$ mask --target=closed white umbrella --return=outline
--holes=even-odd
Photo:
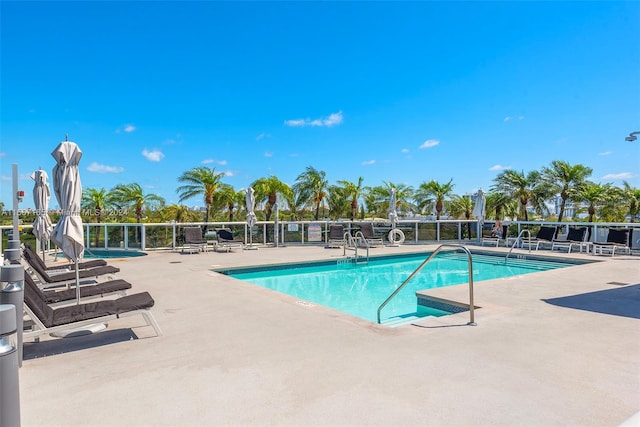
[[[474,208],[472,214],[478,221],[477,230],[477,234],[479,240],[482,234],[481,230],[486,216],[486,198],[482,189],[479,189],[477,193]],[[469,223],[469,236],[471,233],[471,226]]]
[[[392,225],[392,228],[396,228],[395,227],[398,222],[398,215],[396,209],[397,202],[396,197],[396,190],[395,188],[391,188],[390,194],[389,211],[389,219]]]
[[[252,187],[248,187],[246,194],[246,202],[247,212],[246,221],[248,225],[249,229],[250,239],[250,247],[252,247],[252,227],[257,223],[257,218],[254,212],[255,204],[255,199],[254,190]]]
[[[396,209],[397,202],[396,193],[396,189],[392,187],[390,191],[389,212],[389,219],[391,223],[391,230],[388,235],[388,239],[392,246],[396,246],[400,243],[404,243],[404,234],[401,229],[396,229],[396,226],[399,220],[398,215]]]
[[[486,198],[483,191],[480,188],[477,193],[474,207],[472,215],[483,225],[486,214],[485,210],[486,208]]]
[[[52,153],[56,163],[53,169],[53,187],[55,196],[62,211],[62,215],[51,233],[51,238],[62,251],[67,258],[75,262],[76,282],[76,291],[78,303],[80,298],[79,281],[77,264],[84,254],[84,236],[82,220],[80,216],[82,189],[78,167],[82,154],[82,152],[76,143],[67,140],[60,143]]]
[[[43,170],[36,170],[30,176],[35,182],[33,190],[34,203],[36,211],[36,217],[34,221],[32,231],[42,247],[43,258],[43,262],[46,262],[44,252],[44,248],[46,243],[50,238],[53,226],[48,213],[48,207],[50,199],[50,190],[48,182],[48,174]]]

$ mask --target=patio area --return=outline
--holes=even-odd
[[[214,268],[340,258],[343,250],[294,246],[205,253],[151,252],[145,257],[108,260],[122,271],[116,275],[134,284],[131,292],[149,291],[156,301],[152,311],[164,334],[158,338],[139,316],[113,321],[107,330],[94,335],[62,339],[45,337],[38,343],[25,343],[23,366],[20,370],[22,426],[181,426],[204,425],[233,426],[384,426],[617,426],[640,410],[640,259],[636,256],[603,257],[584,254],[552,254],[556,257],[582,258],[597,262],[550,271],[475,283],[476,326],[467,326],[467,312],[393,328],[378,325],[326,308],[311,304],[213,272]],[[463,302],[469,301],[467,285],[430,290],[431,295]],[[371,249],[372,255],[433,250],[437,245],[406,245]],[[505,252],[505,248],[468,247],[473,250]],[[551,255],[550,251],[539,251],[537,255]]]

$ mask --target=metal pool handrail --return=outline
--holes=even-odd
[[[464,250],[468,257],[468,267],[469,279],[470,321],[466,324],[474,326],[476,325],[474,318],[474,305],[473,282],[473,277],[472,256],[470,251],[462,244],[442,244],[424,261],[411,274],[379,307],[377,311],[377,322],[381,324],[381,311],[423,268],[445,247],[455,247]]]
[[[529,252],[531,252],[531,235],[530,230],[526,229],[523,229],[518,235],[515,240],[510,249],[505,257],[505,263],[510,255],[514,248],[518,243],[523,234],[526,232],[528,236],[528,242]]]

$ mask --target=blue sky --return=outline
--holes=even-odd
[[[50,154],[66,134],[82,148],[81,175],[83,187],[110,188],[118,184],[136,182],[171,203],[177,202],[178,175],[203,164],[226,174],[223,181],[241,190],[258,178],[273,175],[290,184],[309,165],[326,172],[328,181],[364,179],[364,185],[374,186],[389,181],[415,186],[428,180],[453,181],[457,195],[491,188],[493,178],[506,167],[527,172],[560,160],[593,167],[592,181],[622,185],[623,179],[640,188],[640,142],[626,142],[624,137],[640,128],[640,2],[125,2],[0,2],[1,127],[0,132],[0,200],[11,206],[11,164],[18,163],[21,187],[29,195],[33,185],[28,174],[41,167],[50,173],[55,163]],[[33,206],[30,196],[21,207]],[[186,204],[201,205],[195,198]]]

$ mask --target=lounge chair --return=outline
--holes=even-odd
[[[207,241],[203,238],[202,231],[200,227],[184,227],[183,232],[184,238],[183,251],[188,250],[190,254],[193,251],[199,252],[202,251],[206,252],[208,247]]]
[[[153,316],[150,309],[154,304],[154,300],[148,292],[144,292],[126,296],[116,299],[93,302],[56,308],[50,307],[40,295],[37,287],[33,281],[25,281],[25,300],[24,310],[33,322],[31,330],[24,332],[23,337],[30,338],[52,333],[77,329],[83,326],[111,321],[120,318],[140,314],[144,317],[147,324],[153,327],[157,335],[161,337],[162,333]]]
[[[329,227],[329,231],[327,239],[327,247],[342,247],[346,246],[347,242],[347,237],[346,239],[343,225],[339,224],[330,224]]]
[[[556,235],[557,227],[547,226],[541,226],[538,232],[534,238],[529,239],[525,238],[521,238],[521,243],[522,247],[528,246],[529,251],[535,244],[535,250],[539,249],[541,245],[552,245],[553,240]]]
[[[365,222],[360,224],[360,231],[369,245],[370,246],[383,245],[383,238],[375,236],[373,225],[371,222]]]
[[[594,255],[598,253],[602,255],[606,252],[610,252],[612,257],[615,255],[616,250],[621,251],[625,251],[626,253],[630,253],[630,246],[632,231],[630,228],[618,229],[611,228],[609,229],[606,242],[593,242],[593,251]]]
[[[489,236],[485,237],[483,236],[481,240],[481,244],[483,247],[486,243],[492,246],[498,247],[499,246],[501,242],[507,242],[507,238],[508,226],[503,224],[502,229],[502,235],[501,237],[495,236]]]
[[[23,252],[28,252],[28,254],[33,261],[33,262],[37,263],[46,271],[75,270],[75,263],[48,265],[47,266],[44,262],[28,244],[24,244]],[[106,261],[101,259],[92,260],[78,263],[78,269],[85,269],[99,267],[108,265]]]
[[[67,271],[56,274],[51,274],[41,267],[39,263],[27,252],[23,251],[23,258],[43,283],[50,285],[60,285],[69,283],[76,280],[76,271]],[[97,278],[119,272],[119,268],[108,265],[104,266],[91,268],[78,271],[78,279],[93,278],[97,279]]]
[[[217,239],[216,250],[219,248],[224,249],[228,252],[233,248],[238,248],[243,249],[245,244],[244,240],[234,239],[233,235],[231,231],[227,229],[217,229],[216,232]]]
[[[90,285],[80,286],[80,298],[83,299],[104,297],[108,295],[117,294],[121,296],[126,296],[126,290],[133,288],[130,283],[121,279],[108,281]],[[33,288],[46,303],[51,305],[75,302],[77,297],[76,289],[54,290],[42,290],[38,288],[35,282],[28,273],[24,275],[25,283],[30,283]]]
[[[553,239],[552,244],[551,250],[560,249],[568,249],[567,253],[571,253],[573,246],[578,246],[582,253],[582,249],[586,242],[585,241],[587,234],[587,228],[585,227],[578,228],[570,227],[567,235],[565,239]]]

